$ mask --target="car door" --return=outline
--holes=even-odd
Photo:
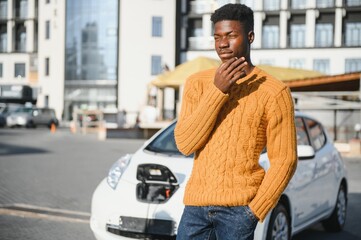
[[[314,120],[309,118],[304,118],[305,122],[308,129],[311,142],[315,150],[315,158],[316,162],[315,175],[315,187],[318,191],[316,196],[315,207],[314,211],[316,216],[320,215],[326,211],[330,205],[329,200],[333,198],[333,188],[337,188],[335,179],[334,174],[334,159],[332,155],[334,153],[329,149],[329,145],[327,140],[327,136],[321,124]]]
[[[304,223],[314,216],[315,204],[315,198],[317,198],[317,193],[318,189],[314,183],[316,179],[316,158],[312,158],[304,159],[299,158],[297,168],[295,173],[287,189],[288,194],[291,199],[292,204],[293,208],[293,218],[294,226],[296,227]],[[297,134],[297,145],[307,145],[311,146],[311,142],[307,130],[305,123],[302,117],[296,117],[295,122]]]

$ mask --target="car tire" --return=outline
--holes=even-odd
[[[280,239],[285,240],[290,240],[291,238],[291,223],[290,219],[289,214],[286,208],[282,203],[278,203],[277,205],[272,212],[269,223],[268,227],[266,240]]]
[[[331,232],[338,232],[342,230],[345,224],[347,208],[347,199],[346,190],[344,186],[345,185],[341,185],[337,196],[336,204],[332,213],[330,217],[322,222],[323,225],[326,231]]]
[[[27,128],[36,128],[36,126],[33,121],[29,121],[25,126]]]

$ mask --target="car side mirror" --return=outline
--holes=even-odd
[[[308,145],[298,145],[297,147],[297,151],[298,159],[301,160],[313,159],[315,156],[315,152],[312,146]]]

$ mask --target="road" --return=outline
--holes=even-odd
[[[145,140],[127,139],[108,139],[104,141],[99,141],[96,135],[71,134],[68,128],[59,129],[53,134],[47,128],[30,129],[0,129],[0,240],[24,239],[35,240],[62,240],[67,239],[86,240],[95,240],[89,227],[89,219],[92,193],[97,185],[106,175],[109,168],[116,159],[123,154],[133,152],[143,144]],[[307,239],[316,240],[332,240],[336,239],[349,240],[361,240],[361,207],[361,158],[347,158],[346,163],[349,169],[350,181],[349,206],[345,230],[337,234],[326,233],[320,225],[316,225],[308,230],[295,235],[294,240],[302,240]]]

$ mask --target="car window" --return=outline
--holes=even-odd
[[[302,118],[300,117],[296,117],[295,121],[297,137],[297,145],[311,145],[308,137],[305,125]]]
[[[176,123],[173,123],[152,141],[149,143],[145,149],[152,152],[157,153],[175,155],[184,156],[178,149],[175,142],[174,135],[174,130]]]
[[[312,143],[312,144],[316,151],[320,149],[325,145],[326,141],[326,136],[320,123],[317,122],[311,119],[305,118],[305,122],[308,128],[309,132],[310,139]]]

